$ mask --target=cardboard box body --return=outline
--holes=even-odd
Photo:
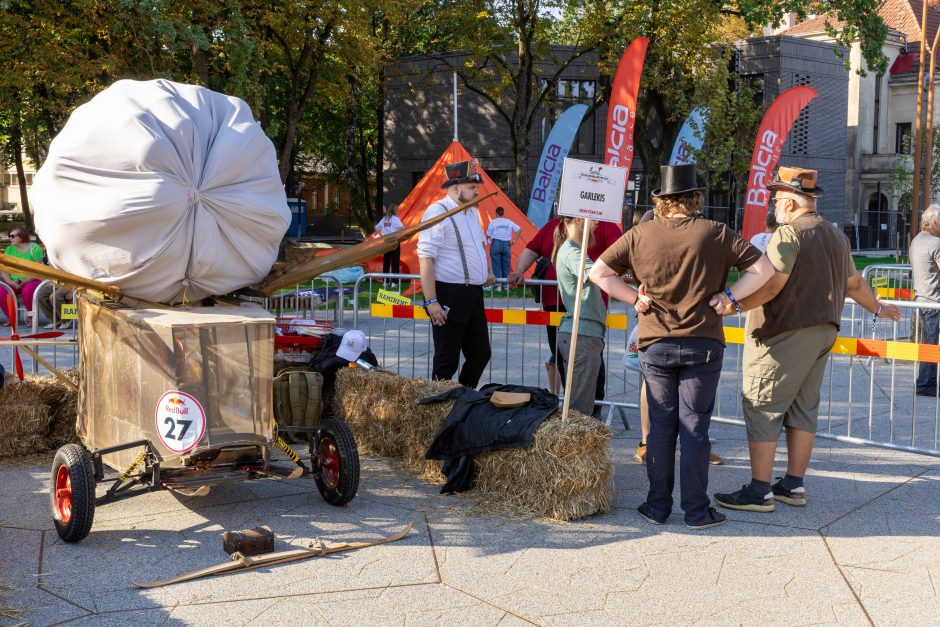
[[[260,306],[248,304],[237,307],[200,307],[188,309],[136,309],[81,294],[78,299],[80,388],[77,432],[88,449],[109,447],[142,439],[150,440],[164,459],[163,469],[189,465],[194,458],[213,459],[213,451],[238,446],[258,447],[270,445],[274,428],[272,391],[274,318]],[[103,456],[105,464],[123,471],[141,450],[132,449]]]

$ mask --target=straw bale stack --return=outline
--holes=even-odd
[[[568,423],[562,423],[560,410],[543,422],[535,433],[531,447],[493,451],[475,456],[477,472],[475,485],[471,493],[481,510],[508,515],[571,520],[610,510],[612,506],[612,484],[613,466],[607,451],[612,431],[595,419],[571,411]],[[452,402],[421,406],[415,405],[418,399],[436,395],[457,386],[454,382],[434,382],[355,368],[341,371],[337,377],[333,411],[350,425],[361,451],[401,460],[408,470],[441,483],[440,462],[425,461],[424,455],[453,406]]]
[[[75,433],[75,424],[77,409],[77,394],[70,388],[54,376],[27,375],[25,381],[20,381],[9,372],[0,391],[0,458],[32,454],[47,451],[77,440]],[[73,381],[77,381],[77,372],[73,370],[65,372]]]

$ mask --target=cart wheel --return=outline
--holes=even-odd
[[[79,542],[88,535],[94,519],[95,495],[94,464],[88,451],[79,444],[69,444],[60,448],[55,455],[52,466],[52,484],[50,494],[51,507],[56,531],[65,542]]]
[[[329,503],[336,506],[341,506],[351,501],[356,494],[359,482],[360,466],[358,451],[351,431],[344,421],[332,418],[322,421],[320,444],[317,452],[315,481],[322,496]]]

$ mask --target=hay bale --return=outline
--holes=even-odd
[[[474,456],[477,467],[476,483],[469,495],[475,498],[480,509],[499,514],[572,520],[611,510],[613,465],[607,451],[612,433],[610,429],[593,418],[571,411],[568,423],[562,423],[560,410],[543,422],[535,432],[531,447],[493,451]],[[416,405],[415,400],[439,394],[458,385],[453,382],[436,382],[359,369],[348,369],[340,372],[337,378],[333,410],[351,426],[360,449],[368,453],[400,460],[408,470],[422,477],[441,482],[440,462],[427,462],[424,455],[453,406],[452,402],[423,406]]]
[[[75,431],[76,425],[78,396],[76,391],[55,376],[48,376],[28,375],[25,380],[31,385],[35,386],[38,393],[50,410],[51,422],[47,438],[49,448],[54,450],[66,444],[80,442]],[[74,368],[61,370],[74,384],[78,385],[78,370]]]
[[[0,457],[24,455],[47,449],[46,439],[51,423],[51,413],[35,386],[19,381],[16,376],[8,373],[0,390]]]
[[[429,381],[421,379],[409,379],[393,374],[353,368],[339,371],[336,381],[332,405],[335,416],[345,420],[351,427],[361,450],[375,455],[399,460],[411,472],[428,479],[443,482],[440,472],[441,461],[427,461],[424,456],[444,418],[453,406],[453,402],[430,406],[416,406],[415,400],[439,394],[458,386],[455,382]]]
[[[77,394],[65,384],[53,376],[27,375],[24,381],[19,381],[12,373],[8,373],[0,390],[0,458],[41,453],[68,443],[78,441],[74,431],[77,412]],[[77,371],[66,371],[77,382]]]

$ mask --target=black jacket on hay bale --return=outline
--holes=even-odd
[[[467,495],[473,499],[475,510],[498,514],[561,520],[577,519],[611,510],[613,466],[608,451],[612,430],[593,418],[571,411],[567,424],[561,421],[561,410],[557,410],[535,429],[530,447],[505,449],[475,455],[476,483]],[[432,469],[440,482],[439,463],[426,461],[424,456],[453,406],[453,401],[419,407],[417,400],[442,393],[459,386],[451,381],[430,381],[408,378],[393,374],[354,368],[338,371],[332,406],[336,416],[350,423],[361,451],[402,461],[407,469],[419,477],[428,478]]]

